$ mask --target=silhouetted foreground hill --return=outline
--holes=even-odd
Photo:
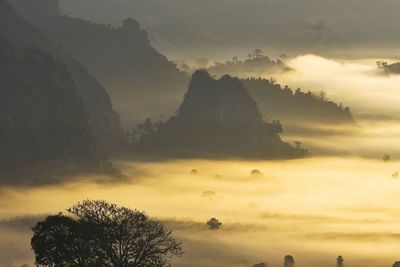
[[[4,174],[14,169],[34,168],[34,166],[46,166],[50,161],[76,159],[85,164],[88,169],[96,164],[95,149],[95,139],[92,134],[88,116],[86,114],[84,104],[70,75],[65,65],[57,60],[51,55],[38,48],[28,41],[27,37],[40,41],[41,37],[36,31],[17,18],[14,12],[4,0],[0,0],[0,148],[0,168],[1,180],[9,178]]]
[[[136,121],[144,116],[158,116],[164,114],[172,114],[174,109],[179,102],[184,92],[184,88],[187,82],[187,77],[177,69],[176,65],[154,49],[150,44],[146,33],[134,19],[130,18],[126,19],[121,27],[113,28],[109,25],[96,24],[86,20],[68,17],[60,14],[58,0],[11,0],[13,4],[21,15],[39,28],[56,43],[61,46],[87,68],[107,89],[112,99],[114,106],[122,116],[123,121],[128,124]],[[98,8],[95,4],[92,8]]]
[[[227,75],[218,80],[213,79],[206,71],[197,71],[192,78],[188,90],[176,116],[171,118],[165,123],[152,124],[149,120],[139,126],[137,132],[138,148],[149,152],[186,153],[209,155],[218,154],[242,157],[266,157],[270,158],[297,157],[305,155],[306,151],[299,149],[295,149],[282,141],[279,135],[283,130],[279,122],[266,123],[263,119],[255,102],[244,88],[240,81]]]
[[[99,169],[100,163],[97,151],[97,143],[101,146],[106,142],[112,143],[115,129],[117,135],[122,133],[113,111],[107,94],[94,78],[87,74],[83,67],[73,60],[65,56],[60,49],[55,47],[34,27],[20,18],[5,0],[0,0],[0,158],[0,182],[6,182],[10,179],[15,182],[15,178],[29,181],[32,175],[39,179],[48,179],[48,176],[37,174],[42,171],[51,177],[49,169],[62,173],[73,171],[91,171]]]
[[[26,46],[34,46],[45,52],[50,54],[59,61],[64,63],[67,67],[67,71],[71,77],[76,88],[84,101],[86,111],[89,116],[91,126],[97,142],[98,149],[102,152],[109,153],[122,147],[124,142],[124,138],[123,131],[120,125],[119,116],[113,109],[110,99],[106,91],[95,78],[88,73],[84,67],[72,58],[64,53],[62,49],[56,46],[50,41],[39,31],[26,22],[21,19],[13,12],[13,16],[4,17],[3,25],[1,26],[2,34],[6,34],[10,38],[17,42]],[[20,2],[21,5],[34,6],[39,11],[43,6],[50,10],[55,8],[51,1],[45,0],[41,1],[28,1]],[[17,2],[12,2],[15,6]]]
[[[298,124],[315,123],[325,124],[342,123],[355,123],[349,108],[336,103],[327,99],[323,93],[317,95],[310,92],[305,93],[298,89],[294,91],[287,86],[283,88],[280,85],[265,79],[256,79],[245,79],[241,80],[244,86],[257,103],[263,115],[269,118],[278,119],[285,123],[294,123]]]

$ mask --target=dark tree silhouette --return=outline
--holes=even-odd
[[[218,230],[222,224],[219,220],[215,218],[211,218],[207,223],[207,224],[211,230]]]
[[[257,169],[253,169],[251,172],[251,175],[254,176],[262,176],[263,175],[261,171]]]
[[[400,261],[396,261],[395,263],[394,261],[393,267],[400,267]]]
[[[105,253],[98,245],[98,239],[94,225],[84,224],[69,217],[60,214],[47,217],[44,221],[38,222],[36,226],[32,229],[34,234],[31,240],[32,249],[34,250],[36,263],[40,266],[59,266],[72,267],[85,266],[89,267],[104,266],[109,266],[106,261],[100,259],[105,257]]]
[[[382,158],[384,162],[389,162],[391,158],[391,156],[387,154],[384,154]]]
[[[343,267],[344,265],[344,260],[342,256],[338,256],[336,260],[337,262],[337,267]]]
[[[231,60],[228,60],[224,62],[216,62],[208,67],[208,71],[213,75],[220,77],[228,73],[233,76],[243,77],[244,75],[246,76],[250,73],[255,76],[261,76],[267,71],[271,73],[275,73],[277,71],[288,71],[292,69],[286,65],[285,65],[282,58],[274,60],[267,56],[262,53],[264,52],[260,49],[255,49],[248,54],[247,59],[242,60],[237,56],[233,56]]]
[[[171,235],[171,231],[165,229],[161,223],[148,217],[145,213],[108,203],[104,201],[95,201],[87,200],[74,206],[68,210],[72,217],[60,215],[48,217],[33,228],[34,234],[32,241],[32,247],[36,256],[36,262],[41,266],[62,266],[69,267],[80,266],[84,267],[97,266],[132,267],[137,266],[150,267],[157,267],[168,266],[169,259],[173,256],[182,256],[182,244],[176,241]]]
[[[290,255],[286,255],[284,258],[284,267],[293,267],[295,264],[294,257]]]
[[[386,75],[389,71],[389,64],[385,61],[377,61],[376,63],[378,68],[384,71],[385,74],[386,72]]]

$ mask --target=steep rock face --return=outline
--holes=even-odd
[[[257,129],[264,126],[261,115],[255,103],[244,89],[239,81],[228,76],[224,76],[219,80],[215,80],[206,72],[199,71],[194,74],[187,93],[182,104],[179,109],[178,116],[183,121],[192,127],[200,129],[204,127],[212,131],[219,132],[222,130],[232,135],[243,136],[244,133],[257,133]]]
[[[197,71],[193,76],[183,102],[178,111],[177,116],[170,119],[165,123],[158,124],[157,127],[145,127],[146,132],[140,133],[138,147],[150,150],[159,148],[169,150],[185,150],[200,153],[221,154],[244,157],[270,157],[274,158],[285,157],[295,157],[304,155],[305,151],[293,148],[282,141],[279,135],[283,131],[279,122],[268,123],[264,122],[255,102],[244,88],[240,81],[227,75],[218,80],[213,79],[207,72]]]
[[[21,15],[39,28],[56,43],[61,46],[88,69],[108,90],[115,107],[122,116],[123,120],[128,126],[144,116],[156,116],[171,113],[178,103],[184,91],[184,87],[188,78],[178,70],[175,64],[171,62],[150,45],[147,34],[133,18],[126,19],[120,27],[114,28],[108,25],[96,24],[86,20],[69,17],[65,15],[61,15],[59,10],[53,6],[58,6],[58,0],[45,0],[52,3],[50,8],[42,3],[42,0],[10,0]]]
[[[124,131],[120,124],[119,114],[114,110],[109,96],[107,92],[97,80],[87,72],[85,68],[76,61],[67,58],[65,61],[69,72],[80,94],[84,101],[86,112],[88,113],[93,132],[97,142],[97,147],[100,152],[109,155],[116,155],[122,152],[126,143],[126,139]]]
[[[34,30],[13,32],[13,26],[25,25],[16,16],[4,0],[0,0],[0,148],[0,171],[2,180],[10,178],[3,173],[8,173],[16,168],[20,170],[26,167],[43,166],[54,160],[78,159],[86,164],[96,162],[95,147],[95,141],[89,121],[83,102],[65,65],[57,60],[51,55],[34,46],[28,44],[24,36],[41,39]]]
[[[8,39],[25,46],[32,46],[50,54],[59,61],[64,63],[80,95],[84,101],[86,111],[89,116],[92,129],[98,145],[98,149],[102,152],[108,154],[116,150],[124,144],[124,134],[120,124],[118,114],[114,111],[108,94],[99,82],[92,76],[87,71],[83,66],[68,55],[60,48],[47,39],[47,36],[22,19],[9,7],[3,10],[2,18],[0,18],[0,33]],[[34,9],[32,12],[40,17],[46,18],[48,15],[58,11],[58,6],[56,2],[49,0],[39,1],[33,6],[31,2],[25,4]],[[25,3],[23,2],[17,2],[9,1],[14,5],[21,8]]]

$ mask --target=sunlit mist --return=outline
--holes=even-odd
[[[396,117],[396,113],[400,110],[399,104],[400,97],[398,93],[400,81],[400,76],[396,75],[384,75],[377,70],[376,61],[381,59],[347,60],[342,60],[328,59],[314,55],[306,55],[293,58],[286,63],[295,70],[276,76],[279,82],[289,85],[296,88],[300,87],[306,90],[317,91],[325,91],[329,98],[349,106],[356,113],[381,114]]]
[[[352,266],[369,266],[391,261],[397,250],[398,222],[400,215],[396,210],[400,181],[391,175],[399,169],[399,161],[385,163],[380,158],[374,159],[327,157],[316,157],[308,159],[270,162],[256,161],[217,161],[195,160],[139,163],[119,162],[119,166],[123,169],[127,179],[120,183],[103,183],[90,182],[93,177],[59,186],[16,190],[2,189],[2,207],[0,216],[4,219],[19,216],[57,213],[74,204],[77,200],[92,199],[102,199],[146,211],[152,216],[168,221],[180,238],[188,243],[191,248],[179,262],[190,262],[196,258],[197,266],[220,266],[212,263],[219,255],[207,254],[208,246],[217,247],[224,259],[221,266],[228,264],[239,266],[245,261],[266,260],[279,263],[281,255],[289,252],[297,255],[302,261],[301,266],[315,266],[338,253],[343,253],[354,262]],[[205,221],[214,216],[224,223],[219,233],[211,232],[206,228]],[[29,256],[29,245],[26,240],[17,246]],[[259,170],[262,175],[250,175],[253,169]],[[196,175],[190,174],[192,169],[199,171]],[[29,235],[29,229],[25,229],[22,235]],[[371,252],[366,258],[365,251]],[[210,195],[203,192],[215,192]],[[7,252],[7,246],[1,249]]]

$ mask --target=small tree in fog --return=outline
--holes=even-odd
[[[386,73],[388,73],[389,65],[387,62],[383,61],[377,61],[376,64],[378,68],[382,70]]]
[[[251,175],[254,176],[263,176],[262,172],[261,171],[257,169],[253,169],[251,172]]]
[[[343,267],[344,265],[344,260],[342,256],[338,256],[336,260],[337,262],[337,267]]]
[[[91,267],[99,266],[132,267],[140,266],[147,267],[158,267],[167,266],[171,256],[182,256],[182,245],[171,236],[171,231],[167,230],[161,223],[148,217],[145,213],[108,203],[104,201],[93,201],[87,200],[72,207],[67,211],[73,216],[69,217],[61,215],[50,216],[43,221],[38,223],[33,229],[32,247],[35,253],[37,263],[41,266],[51,266],[76,267],[80,266]]]
[[[294,257],[290,255],[286,255],[284,258],[284,267],[293,267],[295,264]]]
[[[211,230],[217,230],[221,227],[222,223],[217,219],[215,218],[211,218],[207,223],[207,224]]]
[[[382,158],[384,162],[386,162],[390,161],[391,157],[390,155],[386,154],[384,154]]]

